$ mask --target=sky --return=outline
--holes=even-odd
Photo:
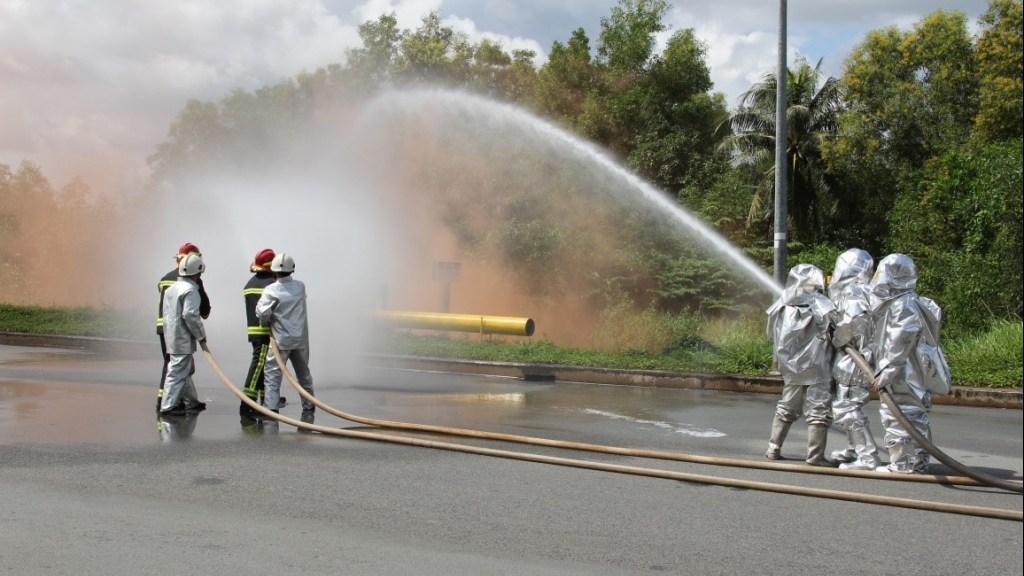
[[[93,188],[109,191],[132,189],[148,175],[145,160],[166,137],[170,123],[189,99],[216,101],[237,88],[252,90],[331,63],[343,62],[345,50],[359,45],[357,27],[364,22],[394,11],[402,28],[415,29],[423,15],[437,9],[444,23],[465,34],[474,42],[487,38],[500,42],[507,50],[524,48],[536,51],[538,66],[544,63],[554,41],[566,42],[576,28],[583,28],[596,48],[601,19],[609,16],[616,0],[224,0],[213,2],[201,0],[0,0],[0,163],[15,168],[24,160],[39,165],[57,188],[79,175]],[[733,107],[742,92],[776,66],[779,3],[760,0],[717,0],[713,2],[673,2],[664,22],[671,28],[658,38],[661,43],[674,31],[691,27],[708,47],[707,59],[715,86]],[[962,11],[973,25],[986,7],[986,0],[789,0],[787,45],[790,61],[801,55],[813,62],[822,59],[826,74],[840,75],[844,56],[871,30],[891,25],[906,28],[937,9]]]

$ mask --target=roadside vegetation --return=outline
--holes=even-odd
[[[150,335],[152,331],[143,329],[140,319],[135,315],[111,308],[22,306],[0,303],[0,332],[65,335],[135,339]]]
[[[713,318],[690,313],[671,315],[651,310],[625,320],[626,309],[606,311],[601,328],[596,331],[594,345],[587,348],[558,346],[548,341],[534,338],[490,337],[452,333],[447,336],[401,330],[380,330],[370,341],[369,351],[373,353],[498,362],[508,362],[700,373],[740,374],[754,376],[767,376],[771,368],[771,355],[761,316]],[[1000,321],[984,334],[944,338],[943,343],[951,368],[955,385],[999,388],[1022,387],[1024,323]],[[0,332],[94,336],[130,339],[145,339],[151,335],[148,320],[110,309],[74,308],[51,308],[0,304]]]
[[[850,246],[865,249],[878,260],[892,252],[910,254],[920,271],[918,292],[939,302],[944,312],[943,341],[958,385],[1021,386],[1024,268],[1024,173],[1021,166],[1024,120],[1021,54],[1024,48],[1021,0],[990,0],[976,23],[960,12],[939,10],[914,23],[870,31],[853,46],[838,77],[825,77],[819,61],[803,58],[792,62],[786,78],[789,264],[811,263],[830,273],[837,256]],[[552,47],[541,65],[530,50],[510,50],[486,38],[475,44],[431,11],[416,29],[401,29],[393,12],[360,25],[361,46],[347,51],[337,63],[250,91],[239,88],[217,102],[187,101],[149,158],[151,194],[211,169],[246,174],[256,182],[283,169],[312,170],[316,160],[293,162],[296,142],[308,141],[360,106],[395,88],[441,87],[514,105],[606,150],[629,169],[705,222],[768,272],[772,268],[776,76],[769,71],[749,88],[734,108],[713,86],[705,46],[693,29],[667,30],[665,0],[620,0],[596,30],[577,29]],[[678,370],[763,374],[770,369],[758,292],[748,279],[724,274],[721,257],[698,250],[691,241],[666,228],[659,212],[613,201],[605,177],[528,140],[484,133],[449,122],[443,136],[407,130],[389,147],[395,157],[375,159],[399,185],[408,178],[418,197],[404,200],[419,217],[430,217],[456,239],[460,253],[503,270],[505,284],[540,303],[585,298],[590,309],[605,311],[586,351],[535,340],[490,342],[395,334],[379,340],[380,351],[436,356]],[[0,163],[0,281],[6,289],[0,299],[24,305],[52,301],[104,245],[99,239],[117,211],[78,179],[63,188],[50,186],[40,167],[26,162],[15,168]],[[0,307],[0,330],[135,337],[135,324],[113,310],[21,308]],[[440,207],[437,214],[424,216],[416,201]],[[585,262],[585,274],[566,263]]]

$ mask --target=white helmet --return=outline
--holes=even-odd
[[[178,270],[178,274],[183,277],[192,276],[202,273],[205,269],[205,265],[201,257],[193,252],[183,257],[179,263]]]
[[[275,256],[271,263],[270,268],[272,272],[289,273],[294,272],[295,268],[295,264],[293,259],[288,253],[280,253]]]

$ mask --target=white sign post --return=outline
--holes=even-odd
[[[441,311],[445,313],[450,312],[451,283],[459,280],[461,275],[461,263],[457,262],[443,261],[434,261],[432,274],[434,282],[440,282],[442,286],[441,297]]]

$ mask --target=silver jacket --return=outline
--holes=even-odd
[[[919,398],[925,398],[929,391],[924,384],[915,355],[924,330],[933,330],[938,337],[938,323],[941,319],[941,311],[935,303],[929,299],[916,295],[917,269],[911,257],[901,254],[890,254],[880,262],[871,283],[871,303],[875,321],[871,345],[876,360],[875,375],[879,378],[880,386],[889,388],[894,393],[912,393]],[[937,326],[928,326],[931,321]]]
[[[820,269],[810,264],[798,264],[791,269],[782,295],[768,310],[767,336],[773,345],[774,363],[787,385],[808,385],[831,381],[831,367],[833,356],[833,347],[830,340],[836,313],[835,305],[824,294],[824,277]]]
[[[281,350],[290,350],[308,348],[309,344],[305,286],[303,282],[293,279],[290,275],[279,279],[265,288],[256,306],[255,312],[262,326],[271,326],[271,333]]]
[[[164,327],[164,336],[168,353],[177,355],[190,354],[196,351],[196,340],[206,340],[206,335],[202,318],[200,314],[200,306],[201,300],[197,284],[189,278],[179,277],[177,281],[165,290],[163,301]]]
[[[836,332],[833,341],[836,350],[832,368],[832,375],[839,386],[869,386],[870,378],[859,369],[843,348],[848,345],[861,354],[868,363],[872,362],[870,344],[873,328],[870,295],[870,285],[874,264],[873,259],[866,251],[859,249],[850,249],[840,255],[836,262],[829,288],[829,295],[837,310]]]

